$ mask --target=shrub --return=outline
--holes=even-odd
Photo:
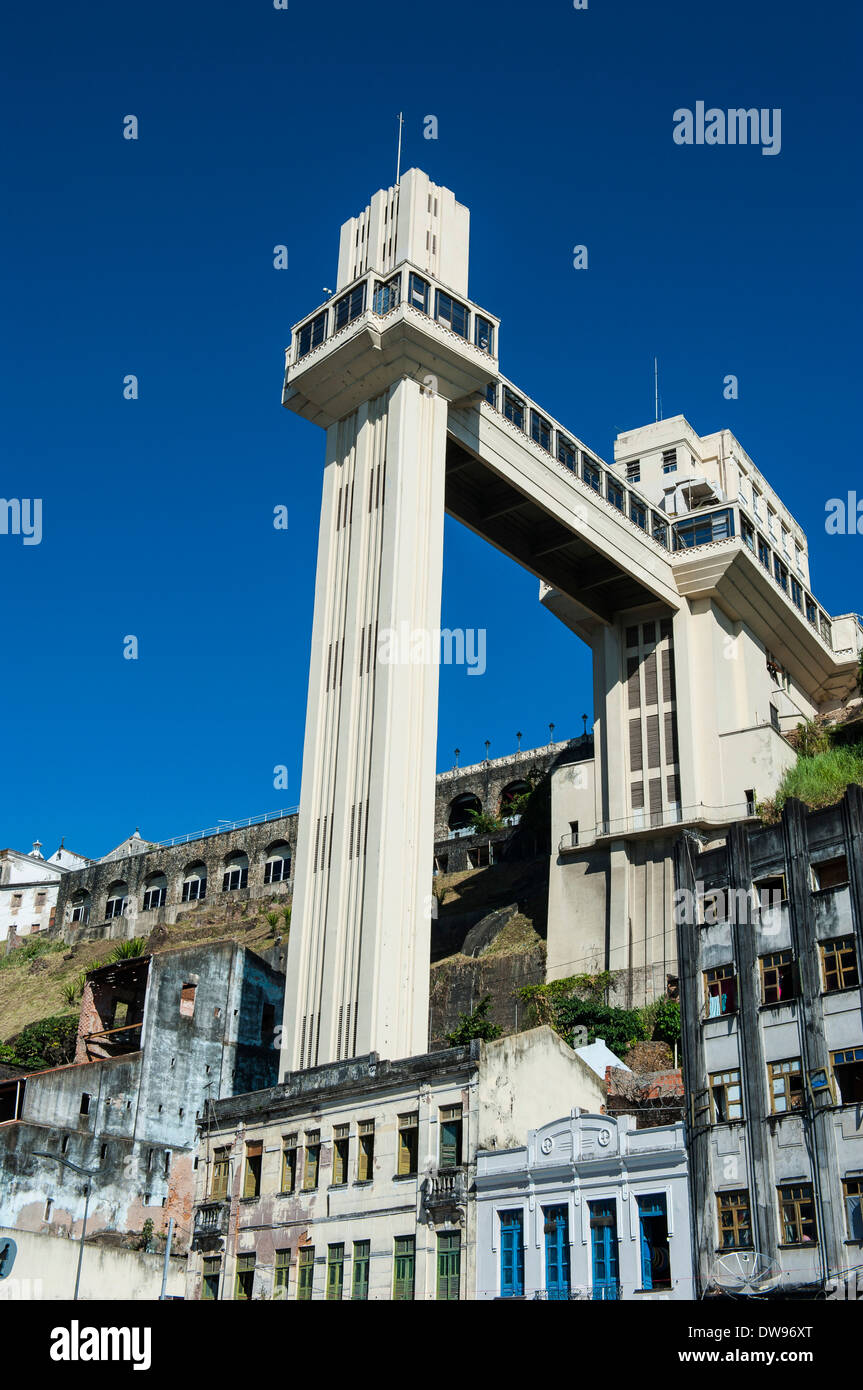
[[[35,1070],[63,1065],[73,1061],[77,1036],[78,1020],[75,1015],[58,1015],[49,1017],[27,1025],[21,1032],[0,1047],[0,1060]]]
[[[126,940],[120,941],[108,957],[110,963],[128,959],[134,959],[139,957],[143,954],[146,943],[145,937],[136,937]]]
[[[279,919],[279,914],[275,911],[268,911],[266,914],[266,920],[271,928],[275,928],[276,925]]]
[[[454,1029],[444,1036],[449,1046],[459,1046],[469,1043],[472,1039],[477,1038],[488,1041],[500,1037],[502,1031],[500,1027],[487,1017],[492,1000],[490,995],[485,995],[476,1007],[472,1015],[462,1013]]]

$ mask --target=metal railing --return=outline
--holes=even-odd
[[[299,806],[288,808],[228,822],[223,822],[216,826],[153,843],[155,848],[167,848],[192,842],[213,836],[230,833],[235,830],[269,822],[298,814]]]
[[[660,828],[668,828],[693,822],[703,822],[724,824],[732,821],[755,818],[756,814],[755,803],[749,801],[728,806],[706,806],[703,802],[687,806],[666,808],[660,811],[645,810],[626,817],[598,822],[592,835],[584,830],[562,835],[559,844],[559,853],[574,849],[596,839]]]

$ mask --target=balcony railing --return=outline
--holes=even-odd
[[[464,1170],[458,1167],[439,1170],[437,1174],[426,1179],[423,1192],[423,1204],[426,1209],[432,1211],[463,1206],[466,1201],[466,1183]]]
[[[684,806],[670,806],[659,811],[636,811],[631,816],[597,822],[593,836],[586,830],[562,835],[559,844],[559,852],[564,852],[578,848],[596,839],[627,835],[651,829],[668,828],[677,825],[702,822],[724,824],[730,821],[755,818],[755,803],[749,801],[728,806],[710,806],[700,803]]]

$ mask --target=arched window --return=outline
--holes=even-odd
[[[248,887],[248,857],[244,852],[236,851],[226,856],[222,887],[222,891],[229,891]]]
[[[523,800],[531,791],[530,784],[523,780],[516,780],[504,787],[500,796],[500,817],[505,820],[520,816],[523,806]]]
[[[475,794],[465,793],[455,798],[450,805],[448,823],[450,831],[454,832],[468,829],[473,830],[472,812],[480,813],[482,809],[481,801]]]
[[[79,889],[73,896],[71,902],[71,921],[85,924],[89,922],[90,910],[90,894],[87,890]]]
[[[167,879],[163,872],[154,872],[147,876],[144,884],[143,911],[153,910],[164,905],[167,893]]]
[[[291,877],[292,853],[290,845],[284,841],[276,841],[267,850],[264,871],[264,885],[286,881]]]
[[[196,861],[185,867],[182,888],[182,902],[200,901],[206,897],[207,881],[207,867],[203,861]]]
[[[123,879],[114,882],[108,887],[105,915],[106,920],[126,915],[128,904],[128,884]]]

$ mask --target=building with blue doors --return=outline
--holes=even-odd
[[[686,1151],[682,1124],[639,1130],[634,1117],[591,1114],[577,1111],[528,1134],[527,1145],[518,1149],[478,1152],[476,1175],[476,1298],[621,1300],[693,1298],[691,1242]]]

